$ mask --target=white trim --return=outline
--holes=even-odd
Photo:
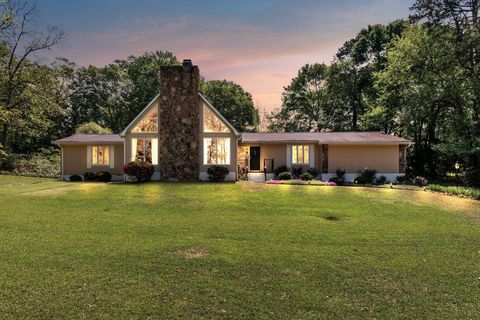
[[[59,179],[62,180],[62,178],[64,175],[64,151],[63,146],[60,145],[61,153],[61,170]]]
[[[111,169],[113,169],[115,165],[114,152],[114,147],[115,146],[111,145],[107,147],[109,147],[109,165]]]
[[[124,136],[127,132],[129,130],[136,124],[138,120],[146,114],[158,99],[160,95],[160,93],[155,96],[141,112],[134,118],[120,134],[120,136]]]
[[[315,145],[309,145],[309,165],[311,168],[315,167]]]
[[[230,122],[228,122],[218,110],[201,94],[199,92],[199,95],[201,98],[214,113],[231,129],[235,135],[240,136],[240,134]],[[203,128],[203,123],[202,125],[202,130]]]
[[[92,146],[87,146],[87,168],[90,169],[92,168]]]
[[[287,149],[287,153],[286,151],[287,157],[286,161],[287,165],[287,168],[291,168],[292,164],[292,145],[288,144],[286,147]]]
[[[225,181],[236,181],[236,174],[234,171],[230,171],[226,177],[225,176]],[[208,173],[206,172],[200,172],[199,175],[199,180],[204,181],[209,181],[208,177]]]
[[[158,138],[151,138],[151,144],[152,160],[152,164],[154,165],[158,165]]]

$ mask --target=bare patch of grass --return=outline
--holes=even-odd
[[[186,259],[188,259],[188,260],[200,258],[208,255],[209,254],[208,250],[201,248],[191,248],[184,250],[177,252]]]

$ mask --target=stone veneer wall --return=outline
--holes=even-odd
[[[160,68],[159,126],[159,162],[160,180],[165,181],[195,181],[199,179],[199,163],[198,159],[199,151],[200,122],[199,103],[199,68],[185,62],[182,66],[165,66]]]

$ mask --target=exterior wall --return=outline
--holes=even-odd
[[[198,156],[201,149],[200,141],[199,87],[200,77],[198,67],[185,64],[181,66],[164,66],[160,68],[159,125],[159,155],[158,159],[159,163],[160,180],[165,181],[193,181],[199,179],[199,175]]]
[[[98,166],[92,165],[92,168],[87,168],[87,145],[62,145],[63,153],[63,175],[68,177],[71,175],[82,175],[86,172],[92,172],[107,171],[114,175],[123,175],[124,155],[124,147],[120,144],[114,144],[114,168],[110,168],[110,166]],[[103,145],[102,143],[97,145]]]
[[[328,173],[334,174],[338,168],[344,169],[348,173],[354,174],[366,167],[370,169],[374,169],[379,173],[399,173],[399,149],[398,145],[328,145]]]

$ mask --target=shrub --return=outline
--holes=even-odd
[[[387,181],[387,177],[383,175],[375,179],[375,183],[381,185],[385,184]]]
[[[96,174],[92,172],[85,172],[84,175],[84,181],[95,181],[96,179]]]
[[[337,177],[333,177],[329,179],[329,183],[330,182],[334,183],[339,186],[343,186],[345,184],[345,180],[346,179]]]
[[[110,182],[112,180],[112,176],[110,172],[104,171],[100,171],[102,172],[98,172],[95,176],[95,181],[102,182]]]
[[[477,200],[480,200],[480,189],[476,188],[463,187],[455,186],[430,185],[429,185],[424,189],[429,190],[435,192],[440,192],[451,195],[455,195],[462,196],[470,198]]]
[[[414,185],[421,186],[426,186],[428,184],[428,180],[424,177],[420,176],[418,176],[414,178],[412,182]]]
[[[313,176],[315,179],[319,174],[319,170],[318,170],[314,167],[312,167],[308,169],[307,172]]]
[[[83,124],[76,128],[76,129],[75,133],[80,134],[111,134],[112,132],[110,129],[102,127],[102,126],[95,122],[91,121]]]
[[[83,180],[81,176],[79,175],[71,175],[69,178],[70,181],[73,182],[81,182]]]
[[[293,175],[289,172],[283,172],[279,174],[278,177],[279,180],[291,180],[292,176]]]
[[[301,176],[301,180],[306,181],[310,181],[314,179],[313,175],[307,172],[305,174],[304,172]]]
[[[151,178],[155,170],[154,166],[150,163],[137,161],[133,161],[125,165],[123,168],[124,173],[131,178],[135,178],[136,182],[140,182],[149,181]]]
[[[248,180],[248,173],[249,171],[247,166],[239,166],[239,175],[238,179],[241,180],[245,181]]]
[[[337,177],[344,180],[345,179],[345,175],[346,171],[341,169],[342,168],[338,168],[336,171],[336,173]]]
[[[214,166],[209,167],[207,171],[208,175],[208,179],[213,182],[220,182],[224,181],[226,176],[229,172],[228,168],[227,167],[214,165]]]
[[[14,169],[14,156],[6,151],[2,149],[1,143],[0,146],[0,170],[5,170],[10,171]]]
[[[354,183],[363,184],[371,184],[374,182],[377,171],[372,169],[365,168],[364,170],[359,172],[360,175],[355,179],[356,182]]]
[[[299,166],[294,166],[296,167],[292,167],[291,170],[292,175],[297,178],[300,178],[303,173],[303,167]]]
[[[286,172],[288,172],[289,171],[287,166],[284,165],[282,166],[277,167],[274,171],[275,175],[276,176],[278,177],[281,173]]]
[[[2,170],[6,170],[9,172],[2,172],[8,174],[20,176],[47,177],[51,178],[60,176],[60,154],[58,149],[54,148],[44,148],[30,155],[16,155],[6,154],[6,158],[2,158],[0,154],[0,163]]]
[[[405,183],[406,179],[406,177],[402,175],[403,176],[397,176],[396,178],[397,182],[401,184]]]

